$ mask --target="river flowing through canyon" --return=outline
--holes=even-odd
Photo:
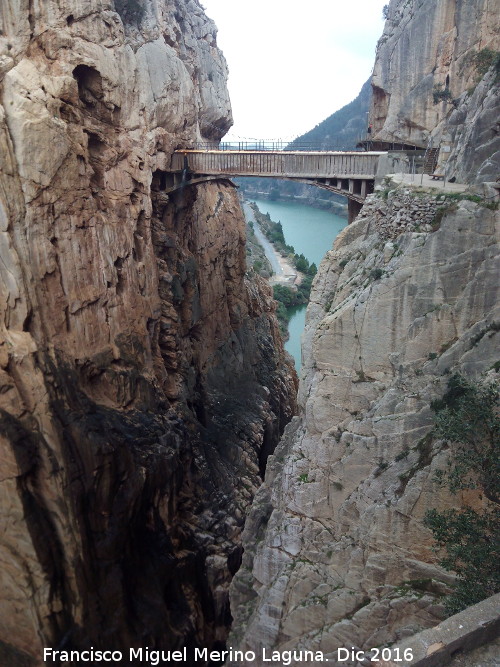
[[[268,213],[273,221],[281,222],[286,243],[293,246],[297,254],[303,254],[312,263],[319,265],[325,254],[332,246],[334,239],[347,223],[346,219],[332,212],[293,202],[272,201],[261,199],[253,199],[262,213]],[[301,369],[301,336],[305,325],[306,304],[290,309],[291,317],[289,324],[289,338],[285,345],[285,349],[291,354],[294,359],[297,372]],[[269,249],[264,246],[267,255]],[[269,258],[274,268],[273,259]]]

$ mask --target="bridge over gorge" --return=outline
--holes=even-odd
[[[388,153],[369,151],[294,151],[272,150],[206,150],[190,149],[176,151],[172,156],[170,171],[163,175],[159,189],[168,194],[187,186],[209,181],[244,176],[266,177],[292,180],[317,186],[347,197],[349,206],[349,223],[353,220],[359,211],[366,196],[373,191],[379,158]]]

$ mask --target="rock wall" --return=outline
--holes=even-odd
[[[459,167],[451,160],[448,176],[455,176],[459,182],[469,182],[481,171],[479,183],[485,180],[495,180],[498,175],[498,159],[491,165],[491,156],[500,151],[498,127],[498,66],[494,62],[500,51],[500,14],[495,0],[444,0],[438,3],[431,0],[392,0],[389,5],[388,15],[383,34],[378,43],[372,81],[373,95],[370,115],[375,138],[390,141],[397,139],[425,147],[432,136],[434,146],[442,145],[460,154]],[[484,89],[474,95],[474,91],[485,75],[489,63],[493,64],[494,72],[485,85],[496,89],[483,109]],[[484,146],[464,161],[461,157],[469,144],[472,134],[479,143],[476,147]],[[443,163],[451,156],[447,153],[441,156]]]
[[[440,205],[435,195],[388,189],[371,196],[356,221],[342,232],[323,261],[313,287],[303,342],[303,369],[299,393],[300,415],[293,420],[270,462],[245,529],[243,565],[232,584],[234,623],[233,644],[244,649],[319,650],[335,665],[336,648],[356,646],[364,649],[389,644],[439,622],[444,614],[440,598],[452,581],[451,574],[439,568],[431,534],[421,523],[427,509],[449,507],[462,501],[435,482],[435,472],[444,466],[448,456],[442,443],[429,436],[433,423],[430,400],[443,394],[450,373],[458,369],[473,377],[491,370],[498,358],[498,240],[500,216],[497,212],[468,200]]]
[[[294,410],[294,372],[285,360],[269,288],[245,275],[244,221],[231,184],[203,185],[167,197],[160,191],[173,148],[201,139],[218,139],[231,124],[224,61],[216,45],[216,30],[196,0],[164,0],[152,3],[92,0],[6,1],[0,7],[0,419],[2,536],[0,543],[0,655],[12,664],[41,664],[41,647],[122,649],[131,646],[166,648],[224,643],[229,624],[228,584],[240,561],[240,535],[246,509],[259,482],[264,462]]]
[[[500,69],[496,68],[489,71],[472,91],[463,95],[450,115],[447,123],[447,127],[451,141],[447,170],[450,176],[454,175],[458,182],[471,183],[478,185],[490,182],[492,187],[498,189],[500,169]],[[495,195],[495,189],[488,193],[490,197]]]

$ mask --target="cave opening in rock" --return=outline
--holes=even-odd
[[[83,64],[76,66],[73,72],[73,76],[76,80],[78,84],[79,96],[81,101],[87,106],[93,107],[96,106],[97,102],[102,100],[103,96],[102,78],[100,73],[96,69]]]

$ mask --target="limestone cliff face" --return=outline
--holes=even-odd
[[[160,190],[173,148],[201,139],[218,139],[232,123],[225,82],[226,66],[216,44],[215,27],[195,0],[130,3],[95,0],[33,3],[8,1],[0,5],[0,418],[2,538],[0,544],[1,587],[0,654],[5,664],[39,663],[42,646],[120,648],[134,646],[168,648],[224,641],[230,620],[227,588],[240,560],[239,538],[245,511],[259,480],[259,470],[293,411],[294,377],[284,358],[269,288],[245,276],[244,224],[234,190],[229,184],[203,185],[166,197]]]
[[[467,115],[468,134],[473,133],[482,140],[476,147],[485,146],[454,171],[450,168],[448,176],[455,175],[462,183],[464,178],[470,181],[481,170],[480,182],[496,179],[500,165],[497,157],[491,165],[491,157],[500,150],[498,115],[490,107],[498,105],[498,85],[492,95],[493,99],[483,109],[484,89],[474,97],[474,90],[483,77],[491,59],[500,52],[500,14],[496,0],[445,0],[438,2],[431,0],[391,0],[383,34],[378,44],[372,82],[373,94],[370,116],[376,138],[392,141],[396,139],[425,146],[432,135],[434,147],[441,144],[462,153],[467,143],[462,129]],[[486,85],[492,89],[499,74],[497,69]],[[486,153],[490,164],[483,165]],[[449,158],[448,153],[442,156],[443,161]],[[477,124],[475,131],[471,126]]]
[[[299,414],[288,427],[270,463],[245,528],[243,565],[232,583],[233,645],[246,649],[319,650],[335,665],[337,647],[356,646],[364,649],[393,643],[439,621],[443,614],[441,597],[453,579],[439,567],[432,536],[422,523],[427,509],[459,506],[464,500],[436,484],[435,471],[444,468],[449,455],[431,433],[435,417],[429,403],[444,393],[450,372],[459,371],[476,378],[497,368],[499,305],[498,268],[500,217],[497,210],[465,200],[452,203],[431,190],[395,188],[389,183],[369,197],[356,221],[343,231],[323,260],[314,283],[302,345],[303,369],[299,392]],[[392,0],[374,68],[372,117],[375,138],[424,144],[432,136],[451,177],[475,186],[498,179],[500,148],[498,127],[499,81],[495,67],[478,73],[476,54],[498,51],[498,4],[486,0],[468,1]],[[450,89],[449,99],[433,105],[433,91]],[[492,184],[480,192],[499,198]],[[470,495],[467,499],[480,505],[482,499]]]
[[[356,221],[343,231],[321,265],[313,290],[303,344],[304,368],[299,392],[300,414],[292,421],[268,466],[265,483],[260,490],[245,530],[243,565],[233,583],[234,643],[249,649],[261,646],[283,649],[305,648],[323,651],[334,662],[337,646],[372,647],[390,643],[438,622],[443,612],[439,597],[452,579],[438,565],[431,534],[421,523],[426,510],[461,502],[435,482],[435,473],[447,461],[448,453],[428,435],[434,422],[429,402],[444,393],[449,373],[458,369],[473,376],[489,371],[498,358],[498,236],[500,229],[498,213],[466,200],[445,213],[438,229],[428,226],[441,203],[434,197],[396,190],[383,197],[383,192],[372,196]]]

